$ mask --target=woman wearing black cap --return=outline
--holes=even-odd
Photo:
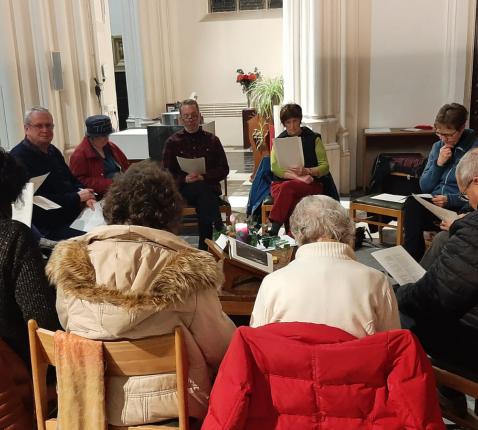
[[[70,168],[73,174],[87,187],[91,188],[100,195],[104,194],[112,183],[112,179],[118,172],[123,172],[127,169],[129,164],[125,155],[115,144],[108,140],[108,136],[113,132],[111,121],[109,117],[104,115],[95,115],[87,118],[85,122],[86,128],[86,134],[80,145],[77,146],[70,158]]]

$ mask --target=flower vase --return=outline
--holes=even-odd
[[[247,103],[247,107],[250,108],[251,106],[250,100],[250,96],[249,92],[246,92]]]

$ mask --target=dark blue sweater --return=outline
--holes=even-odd
[[[26,167],[29,178],[35,177],[49,173],[48,177],[44,181],[35,194],[36,195],[43,196],[60,205],[61,209],[45,210],[35,205],[34,204],[32,222],[46,237],[50,231],[63,227],[69,226],[74,219],[78,216],[81,210],[80,200],[78,192],[83,186],[72,174],[65,162],[62,154],[55,146],[49,145],[47,154],[41,151],[27,139],[25,139],[14,147],[10,153]]]

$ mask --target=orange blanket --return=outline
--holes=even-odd
[[[58,408],[57,429],[62,430],[99,430],[107,428],[105,407],[104,368],[102,342],[95,341],[80,337],[73,334],[57,331],[54,338],[58,393]]]

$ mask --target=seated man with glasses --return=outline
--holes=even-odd
[[[24,120],[25,139],[18,144],[11,150],[11,154],[25,166],[29,178],[49,174],[37,191],[35,195],[42,196],[62,207],[48,210],[35,205],[33,207],[32,224],[37,228],[42,236],[51,240],[60,240],[80,235],[84,233],[69,227],[79,214],[85,204],[92,207],[95,200],[93,190],[85,188],[72,174],[65,162],[63,155],[51,142],[54,135],[53,131],[54,127],[53,118],[49,111],[42,107],[34,107],[25,113]]]
[[[450,370],[478,381],[477,367],[478,357],[478,324],[476,314],[478,301],[478,149],[473,149],[462,157],[456,168],[456,177],[459,189],[469,200],[472,211],[453,222],[449,229],[449,238],[439,255],[431,265],[424,276],[417,282],[399,287],[396,293],[400,312],[413,319],[407,325],[418,337],[427,352],[434,358],[442,360],[449,365],[454,367]],[[466,411],[466,403],[463,395],[461,411]],[[406,324],[407,318],[403,318],[402,325]]]
[[[426,166],[420,180],[420,186],[423,193],[429,193],[433,196],[432,201],[435,205],[460,212],[468,205],[460,196],[455,175],[456,166],[465,153],[474,147],[478,146],[478,142],[474,130],[464,128],[468,115],[466,108],[460,104],[452,103],[441,107],[436,117],[434,127],[440,140],[433,144]],[[423,232],[427,230],[438,230],[439,219],[417,202],[414,198],[410,197],[406,202],[404,208],[404,247],[418,262],[423,255],[425,248]]]
[[[201,116],[197,102],[191,98],[182,102],[179,110],[184,129],[175,133],[166,141],[163,159],[163,166],[170,171],[174,178],[182,195],[190,206],[195,207],[198,215],[199,233],[199,249],[207,250],[205,239],[212,239],[213,223],[218,230],[222,228],[221,214],[219,210],[221,190],[220,181],[226,178],[229,172],[229,168],[226,156],[220,140],[214,135],[203,130],[200,124]],[[181,170],[177,157],[193,159],[204,157],[206,173],[188,173]]]

